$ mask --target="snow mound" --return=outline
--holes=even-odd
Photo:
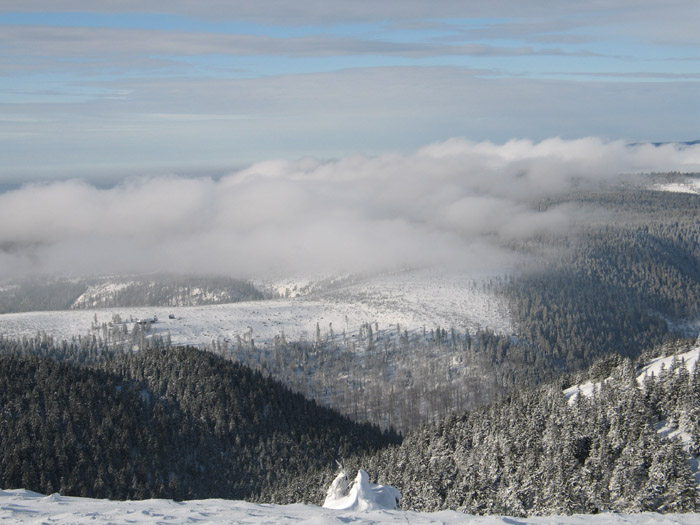
[[[397,508],[402,495],[395,487],[371,484],[368,474],[360,468],[354,481],[349,483],[347,474],[344,470],[336,476],[328,490],[323,506],[325,508],[340,510],[353,510],[360,511],[386,509],[392,510]]]

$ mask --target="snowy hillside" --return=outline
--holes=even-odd
[[[109,282],[89,286],[84,293],[77,297],[71,306],[71,309],[78,309],[83,308],[98,307],[105,297],[110,297],[127,288],[134,283],[128,282]]]
[[[141,307],[24,313],[0,315],[0,334],[10,337],[34,336],[40,331],[60,340],[87,334],[97,317],[98,324],[111,322],[115,313],[125,320],[158,317],[158,322],[152,325],[152,332],[164,336],[169,333],[174,344],[208,345],[213,341],[235,341],[237,337],[252,338],[260,345],[283,333],[288,339],[310,339],[316,336],[317,329],[325,336],[332,331],[338,337],[344,330],[349,338],[365,323],[374,323],[381,330],[395,330],[397,324],[407,330],[430,329],[437,326],[473,330],[480,326],[502,333],[510,331],[510,318],[500,298],[485,290],[488,276],[475,280],[473,275],[427,269],[386,274],[368,280],[356,281],[337,287],[315,289],[310,293],[291,298],[194,307]]]
[[[553,516],[515,519],[497,516],[471,516],[452,511],[425,513],[383,510],[361,511],[335,510],[300,504],[280,506],[255,504],[246,502],[216,499],[175,502],[170,500],[116,501],[61,496],[57,494],[46,496],[21,489],[0,491],[0,522],[11,524],[40,523],[65,524],[87,524],[130,523],[139,524],[190,523],[225,524],[235,523],[252,525],[273,523],[280,524],[342,524],[346,523],[381,524],[442,524],[447,525],[468,523],[478,525],[518,524],[599,525],[647,524],[694,525],[700,521],[700,514],[660,514],[652,513],[630,514],[605,513],[596,515]]]
[[[645,380],[650,377],[658,378],[664,371],[673,370],[676,375],[682,367],[690,374],[693,373],[700,358],[700,345],[686,352],[654,359],[648,364],[639,370],[636,379],[639,388],[644,388]],[[671,423],[667,420],[663,419],[656,424],[656,430],[659,435],[668,439],[679,439],[685,449],[691,452],[692,437],[690,433],[679,427],[678,422]],[[589,381],[580,385],[575,385],[566,389],[564,393],[568,400],[569,404],[574,404],[578,395],[589,397],[593,395],[596,390],[600,389],[602,383],[594,383]],[[700,492],[700,459],[691,453],[689,464],[697,487]]]
[[[453,271],[449,272],[431,268],[419,270],[406,270],[383,274],[358,282],[332,288],[327,291],[317,290],[307,297],[311,300],[318,300],[339,306],[356,304],[365,305],[379,316],[376,320],[381,324],[394,324],[392,316],[394,312],[402,314],[403,321],[395,321],[412,328],[437,326],[475,329],[477,325],[490,328],[498,332],[506,332],[510,330],[509,316],[501,301],[490,292],[485,291],[492,276]]]
[[[673,363],[683,363],[688,371],[692,373],[700,357],[700,346],[687,352],[670,356],[656,358],[640,370],[637,377],[637,382],[641,388],[646,377],[653,375],[657,377],[663,368],[670,369]],[[580,385],[575,385],[564,390],[564,392],[570,404],[574,403],[579,393],[586,396],[592,396],[595,389],[600,389],[600,383],[593,383],[589,381]]]

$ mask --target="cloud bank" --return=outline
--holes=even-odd
[[[577,140],[548,139],[537,143],[519,139],[502,144],[455,139],[428,145],[409,155],[390,154],[374,157],[355,156],[327,162],[312,158],[264,161],[219,179],[166,176],[132,178],[105,190],[80,180],[27,185],[0,195],[0,271],[5,277],[29,272],[110,273],[165,271],[222,273],[242,277],[261,277],[271,273],[367,271],[404,266],[451,263],[474,268],[487,268],[502,261],[504,241],[523,238],[539,232],[567,229],[585,212],[565,204],[540,213],[531,206],[531,201],[583,186],[613,181],[622,173],[649,171],[700,171],[700,146],[678,148],[672,145],[627,147],[624,143],[590,138]]]

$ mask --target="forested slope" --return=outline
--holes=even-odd
[[[688,320],[697,320],[700,314],[700,195],[628,189],[610,192],[569,196],[566,201],[596,207],[602,217],[598,224],[585,226],[574,235],[540,240],[542,246],[559,249],[558,255],[538,268],[533,268],[508,281],[503,290],[508,300],[518,337],[528,344],[514,348],[515,357],[539,370],[548,370],[551,376],[563,370],[575,370],[589,365],[598,357],[612,353],[632,357],[668,338],[674,326]],[[542,203],[545,208],[562,202]]]
[[[636,378],[652,354],[637,363],[613,355],[595,363],[591,369],[536,389],[521,389],[496,402],[465,413],[456,414],[410,432],[400,444],[396,436],[380,433],[375,426],[355,424],[244,367],[206,352],[190,349],[147,348],[135,355],[94,354],[82,364],[37,357],[6,341],[0,361],[0,403],[3,421],[0,427],[0,485],[5,488],[24,487],[42,492],[117,498],[241,498],[278,503],[307,502],[319,504],[334,474],[335,459],[344,459],[347,469],[365,468],[376,481],[396,486],[404,494],[403,508],[417,510],[455,509],[470,513],[515,515],[641,511],[684,512],[697,509],[697,489],[689,464],[690,454],[700,453],[700,372],[677,360],[641,386]],[[563,388],[589,381],[600,384],[589,396],[579,395],[570,403]],[[659,427],[686,432],[687,444],[664,437]],[[689,346],[659,348],[656,353],[687,352]]]
[[[306,469],[332,463],[337,457],[386,445],[397,437],[381,433],[375,426],[355,424],[331,410],[323,408],[258,373],[209,353],[189,348],[175,349],[151,348],[132,355],[121,355],[86,366],[28,355],[21,356],[5,342],[0,357],[0,409],[3,413],[0,428],[0,487],[7,488],[20,487],[41,492],[120,499],[165,498],[255,498],[266,486],[287,485],[287,478],[303,475]]]
[[[92,278],[88,277],[72,278],[47,276],[21,279],[0,283],[0,314],[19,312],[120,307],[157,306],[192,306],[229,303],[264,299],[263,293],[250,283],[231,277],[164,274],[155,274],[146,276]]]
[[[683,362],[677,361],[641,386],[636,379],[643,361],[636,366],[628,359],[608,359],[577,378],[601,381],[601,373],[605,378],[591,396],[578,395],[572,404],[567,401],[561,380],[544,387],[519,391],[498,402],[464,414],[453,416],[410,433],[401,444],[348,462],[351,469],[361,465],[380,482],[395,485],[404,495],[403,508],[418,510],[458,509],[468,513],[514,515],[593,513],[601,511],[634,512],[652,510],[662,512],[688,512],[698,508],[698,491],[689,462],[691,455],[700,452],[700,368],[689,371]],[[685,446],[677,439],[667,439],[657,431],[663,425],[685,432],[689,441]],[[665,351],[687,351],[682,346]]]

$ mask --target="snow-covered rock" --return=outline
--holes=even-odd
[[[360,511],[386,509],[392,510],[397,508],[401,498],[401,494],[396,488],[391,486],[377,485],[370,483],[368,474],[360,468],[354,481],[350,484],[347,474],[344,470],[336,476],[328,490],[323,506],[325,508],[340,510],[351,510]]]

